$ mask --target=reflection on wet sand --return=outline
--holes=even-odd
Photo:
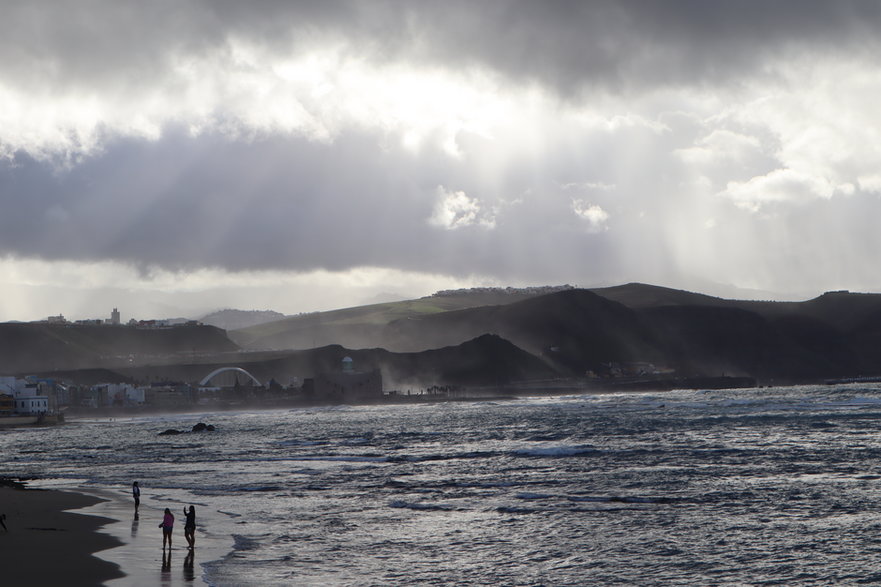
[[[194,567],[194,550],[190,549],[184,560],[183,567],[183,577],[186,582],[193,582],[195,578]]]
[[[170,577],[171,565],[171,550],[170,548],[167,550],[163,549],[162,556],[161,579],[163,585],[170,585],[171,575]]]

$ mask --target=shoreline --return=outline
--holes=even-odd
[[[335,401],[315,398],[280,398],[258,399],[250,398],[234,401],[171,404],[160,406],[143,405],[137,406],[107,406],[94,408],[70,407],[65,411],[67,422],[109,418],[129,418],[187,414],[196,415],[215,413],[343,406],[414,405],[437,403],[514,400],[531,397],[548,397],[578,394],[600,395],[623,393],[660,393],[675,390],[720,389],[738,389],[764,387],[751,377],[723,376],[668,378],[622,378],[615,380],[565,380],[541,381],[469,387],[449,392],[423,392],[410,394],[399,390],[386,392],[380,397],[359,397],[339,398]]]
[[[83,493],[64,490],[30,488],[26,484],[5,481],[0,487],[0,513],[5,514],[6,532],[0,526],[0,554],[2,552],[3,582],[13,585],[39,584],[48,585],[93,586],[126,576],[119,565],[99,557],[98,554],[122,545],[123,541],[102,531],[104,527],[116,520],[70,510],[80,510],[100,503],[100,498]]]
[[[208,505],[181,491],[154,491],[142,501],[136,518],[129,488],[71,487],[61,480],[33,479],[23,482],[14,478],[0,478],[0,513],[6,513],[7,533],[0,526],[0,560],[4,584],[18,585],[117,586],[162,584],[169,587],[206,584],[207,566],[228,556],[234,547],[232,537],[223,531],[223,523]],[[197,507],[196,549],[189,551],[183,536],[183,512],[179,512],[185,502]],[[157,526],[165,506],[175,512],[176,520],[172,549],[162,549],[162,530]]]

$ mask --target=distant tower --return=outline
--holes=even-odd
[[[111,315],[110,323],[113,325],[119,325],[120,323],[120,314],[117,308],[113,308]]]
[[[344,373],[351,373],[353,370],[353,359],[347,356],[342,359],[342,368]]]

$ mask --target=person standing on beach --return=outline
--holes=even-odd
[[[191,505],[188,510],[184,507],[184,514],[186,518],[184,531],[184,535],[189,545],[191,551],[194,547],[195,538],[194,534],[196,525],[195,522],[195,511],[194,506]]]
[[[140,500],[140,489],[137,481],[133,481],[132,490],[135,506],[135,513],[137,516]]]
[[[163,521],[158,526],[163,529],[163,550],[165,549],[166,541],[170,551],[172,544],[172,534],[174,522],[174,517],[169,508],[165,508]]]

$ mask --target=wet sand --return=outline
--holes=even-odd
[[[100,532],[103,526],[113,521],[105,518],[64,511],[94,505],[99,501],[96,497],[63,491],[0,487],[0,514],[6,514],[6,532],[0,526],[0,582],[5,585],[49,585],[94,586],[124,575],[117,564],[101,559],[93,554],[122,545],[121,540]]]
[[[155,490],[142,487],[141,505],[136,519],[130,488],[108,489],[85,488],[81,491],[105,500],[79,511],[110,520],[101,530],[121,541],[122,545],[97,553],[99,557],[120,566],[126,577],[105,582],[108,587],[121,587],[131,585],[162,585],[166,587],[205,584],[203,564],[216,561],[227,555],[234,545],[231,535],[221,530],[222,515],[210,508],[210,504],[198,501],[185,501],[184,496],[170,495],[157,496]],[[197,525],[195,547],[192,551],[188,549],[183,533],[184,521],[184,506],[195,505]],[[172,549],[162,549],[162,530],[158,527],[167,506],[175,516]]]
[[[18,489],[0,486],[0,513],[6,513],[7,533],[0,526],[0,585],[128,586],[133,585],[158,585],[169,586],[205,584],[203,564],[223,558],[232,549],[232,537],[219,531],[221,515],[197,501],[185,503],[143,499],[136,519],[129,489],[64,488],[64,490],[39,488]],[[196,547],[189,551],[183,535],[183,507],[192,503],[197,509]],[[159,526],[165,506],[172,510],[176,517],[172,549],[162,549],[162,531]]]

